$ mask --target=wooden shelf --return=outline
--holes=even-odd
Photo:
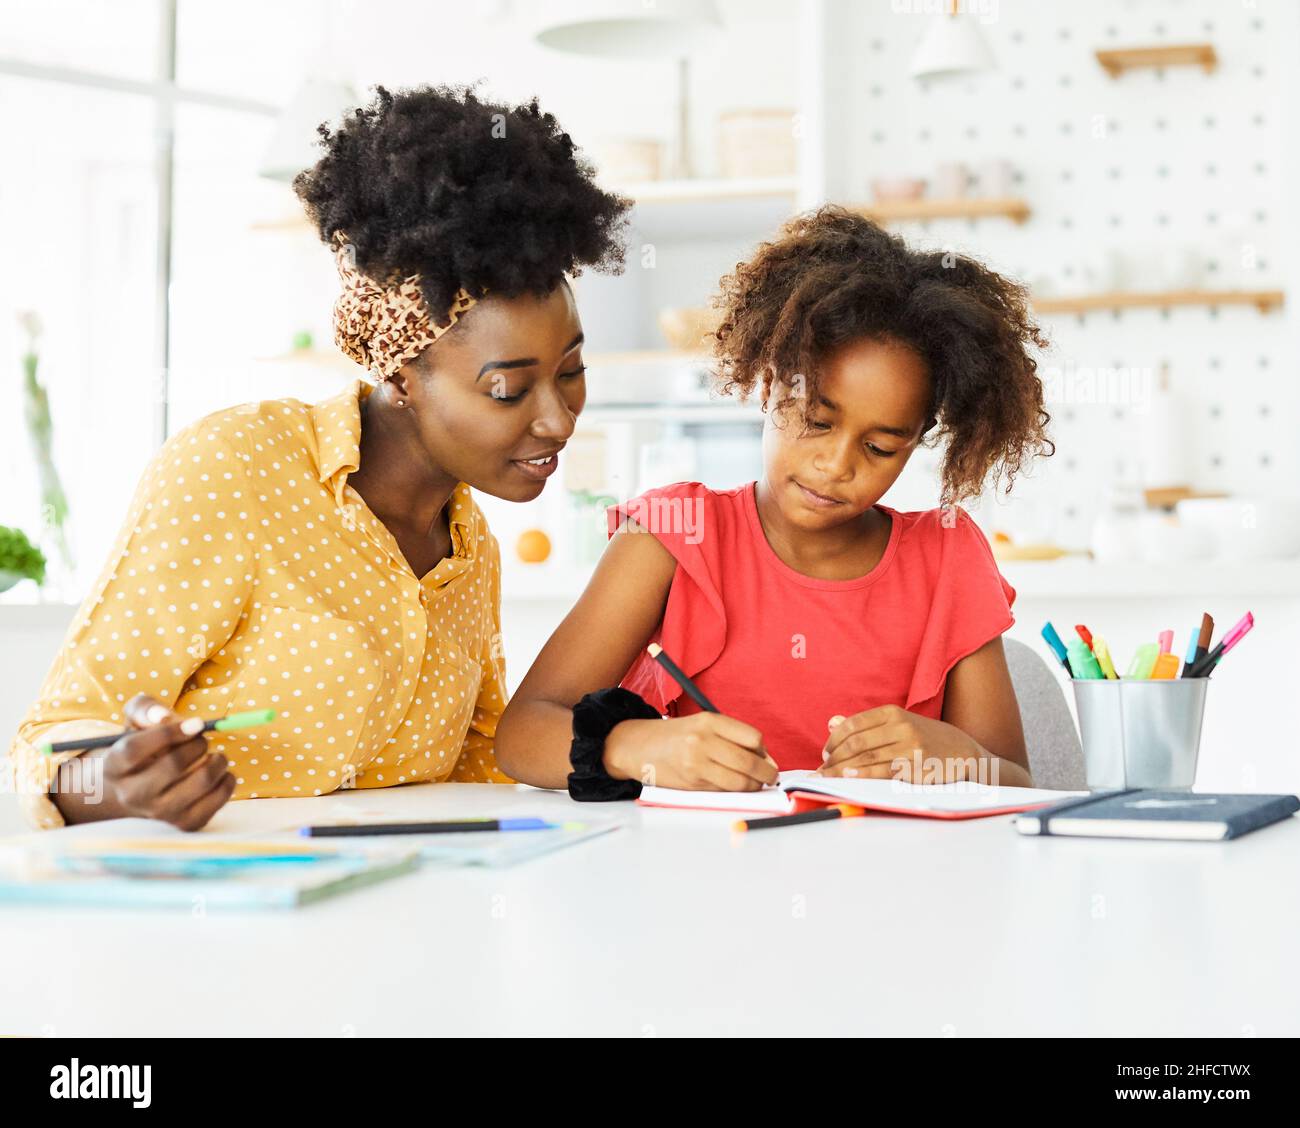
[[[1171,66],[1201,66],[1208,75],[1217,69],[1218,59],[1214,46],[1209,43],[1193,43],[1189,44],[1113,49],[1098,49],[1095,53],[1097,60],[1111,78],[1119,78],[1126,70],[1146,68],[1159,68]]]
[[[643,403],[616,403],[588,404],[580,418],[585,423],[654,422],[688,424],[762,424],[763,415],[756,403],[707,401],[698,403],[647,404]]]
[[[633,199],[632,226],[651,242],[677,242],[691,240],[745,239],[755,242],[772,236],[794,212],[798,186],[793,178],[737,178],[657,181],[611,186],[616,191]]]
[[[711,363],[709,356],[702,352],[678,350],[664,348],[593,353],[586,355],[586,362],[589,367],[660,366],[686,366],[705,367]]]
[[[1116,310],[1130,308],[1168,308],[1178,306],[1253,305],[1262,313],[1272,312],[1284,305],[1285,293],[1281,290],[1237,290],[1215,291],[1179,290],[1163,292],[1114,292],[1056,298],[1043,297],[1035,299],[1033,305],[1035,311],[1042,314],[1070,313],[1082,314],[1102,310]]]
[[[695,179],[650,181],[609,185],[610,190],[629,197],[638,205],[663,203],[728,202],[745,199],[779,197],[793,203],[798,187],[794,178],[770,178]]]
[[[874,203],[849,205],[850,210],[881,223],[912,220],[919,221],[954,218],[960,219],[1007,218],[1018,224],[1024,223],[1032,212],[1027,202],[1017,198],[977,198],[923,199],[913,200],[879,201]]]

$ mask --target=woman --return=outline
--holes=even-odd
[[[492,739],[506,699],[499,633],[499,554],[470,488],[522,503],[539,496],[585,403],[582,326],[565,276],[586,267],[618,271],[627,202],[598,188],[566,133],[534,103],[513,108],[481,102],[468,90],[422,88],[393,95],[381,87],[370,107],[356,110],[336,132],[320,127],[325,156],[293,184],[321,236],[335,254],[343,289],[334,309],[336,343],[375,377],[315,406],[289,399],[244,405],[205,418],[169,439],[146,472],[107,565],[76,617],[34,705],[20,727],[12,755],[28,812],[40,827],[132,815],[163,819],[188,830],[203,826],[230,797],[297,796],[423,780],[499,780]],[[265,707],[278,713],[265,727],[203,736],[203,719]],[[106,749],[41,755],[39,745],[120,731],[133,730]]]

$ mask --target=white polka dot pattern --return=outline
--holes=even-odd
[[[34,703],[20,726],[11,754],[25,808],[37,826],[58,826],[63,820],[46,795],[61,756],[40,756],[38,744],[120,729],[125,702],[139,692],[154,696],[184,715],[216,716],[254,708],[275,708],[279,716],[269,726],[207,738],[228,757],[238,781],[234,797],[301,796],[426,780],[511,782],[496,766],[491,745],[506,701],[500,630],[500,551],[466,485],[457,486],[449,511],[454,554],[417,579],[393,537],[346,480],[359,467],[360,404],[372,387],[358,379],[344,393],[313,406],[289,399],[243,405],[210,416],[171,437],[147,468],[106,566],[80,609]]]

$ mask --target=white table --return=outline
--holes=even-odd
[[[1003,817],[955,823],[875,817],[732,837],[726,814],[646,810],[627,804],[580,807],[561,794],[486,785],[421,785],[311,799],[232,803],[211,825],[216,830],[259,829],[309,822],[353,804],[399,819],[498,813],[619,815],[626,825],[602,838],[505,870],[429,868],[296,911],[192,915],[177,911],[0,908],[0,1033],[26,1035],[254,1035],[561,1034],[648,1035],[744,1034],[1272,1036],[1300,1034],[1300,979],[1294,972],[1300,921],[1300,819],[1226,844],[1022,839]],[[12,797],[3,797],[0,831],[19,828]]]

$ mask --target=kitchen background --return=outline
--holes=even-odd
[[[795,211],[829,200],[862,209],[916,243],[974,254],[1031,285],[1052,349],[1041,357],[1058,453],[1018,481],[1012,494],[971,505],[1018,593],[1014,636],[1036,645],[1043,620],[1102,631],[1120,659],[1168,626],[1180,650],[1205,609],[1225,628],[1249,608],[1259,620],[1250,640],[1216,676],[1206,716],[1200,787],[1296,789],[1300,763],[1277,710],[1289,691],[1291,640],[1300,636],[1300,397],[1295,309],[1297,124],[1300,7],[1285,0],[718,0],[445,3],[426,0],[114,0],[7,0],[0,9],[0,204],[8,269],[0,275],[0,526],[20,530],[47,556],[44,583],[15,578],[33,569],[25,542],[0,530],[0,659],[0,725],[11,732],[103,560],[142,468],[164,437],[205,413],[252,398],[326,398],[359,373],[330,344],[333,263],[299,213],[287,180],[311,160],[314,124],[369,96],[370,86],[482,81],[483,96],[520,101],[536,93],[593,159],[604,181],[637,199],[626,273],[576,281],[588,344],[590,405],[549,489],[529,507],[482,501],[503,548],[506,655],[513,685],[579,592],[603,541],[602,505],[651,485],[689,477],[732,486],[758,473],[758,410],[710,397],[699,341],[717,279]],[[886,502],[901,510],[934,506],[938,452],[919,452]],[[648,16],[672,21],[661,36],[619,22]],[[573,22],[594,13],[610,21],[585,37]]]

